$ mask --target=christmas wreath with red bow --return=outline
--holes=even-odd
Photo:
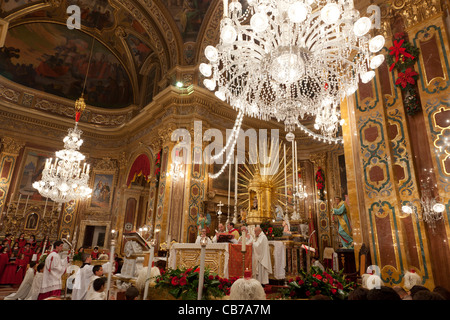
[[[404,102],[405,110],[408,115],[413,115],[420,111],[420,101],[418,96],[416,84],[419,76],[417,72],[415,72],[413,67],[417,60],[419,53],[419,49],[411,44],[406,38],[406,34],[402,32],[394,35],[393,45],[389,49],[389,53],[386,60],[389,66],[389,70],[391,71],[395,68],[398,74],[398,77],[394,84],[402,90],[404,97]]]
[[[319,192],[319,196],[320,200],[324,201],[325,200],[325,196],[324,192],[325,188],[325,175],[323,169],[320,167],[319,166],[315,176],[316,184],[316,185]]]

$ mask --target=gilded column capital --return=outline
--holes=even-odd
[[[1,140],[2,148],[2,152],[14,155],[18,155],[21,149],[25,146],[25,142],[9,137],[3,137]]]
[[[310,159],[314,164],[315,165],[324,168],[326,167],[327,156],[327,152],[323,152],[319,153],[315,153],[310,155]]]

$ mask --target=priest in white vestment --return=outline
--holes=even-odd
[[[38,298],[38,300],[43,300],[49,297],[53,296],[60,297],[61,293],[62,286],[62,282],[61,277],[65,272],[68,265],[68,259],[62,259],[59,254],[63,249],[63,241],[57,240],[54,244],[54,250],[46,257],[42,284]]]
[[[257,226],[254,231],[255,233],[255,239],[253,242],[253,249],[252,253],[253,257],[252,260],[253,268],[253,277],[257,279],[261,284],[269,284],[269,276],[272,272],[272,265],[270,255],[270,250],[268,240],[266,236],[259,226]]]
[[[35,274],[36,268],[36,263],[34,262],[30,262],[30,266],[26,272],[25,276],[17,292],[11,294],[5,297],[4,300],[21,300],[25,299],[28,295],[32,285]]]
[[[206,238],[207,244],[213,243],[212,242],[212,241],[206,234],[206,229],[202,229],[200,235],[198,235],[196,239],[195,244],[200,244],[202,238]]]

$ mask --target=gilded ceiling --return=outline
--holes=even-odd
[[[150,103],[155,95],[176,80],[176,66],[195,66],[201,58],[199,52],[215,38],[214,25],[222,9],[217,0],[43,0],[0,0],[0,18],[9,23],[5,44],[0,51],[0,75],[20,85],[71,100],[77,100],[84,88],[84,95],[89,106],[110,109],[118,109],[130,107],[141,109]],[[66,24],[69,17],[67,9],[71,4],[80,7],[81,29],[69,29]],[[206,27],[212,21],[213,32]],[[92,50],[91,64],[88,62]]]

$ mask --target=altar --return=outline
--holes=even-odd
[[[241,244],[221,243],[211,243],[206,245],[205,252],[205,265],[211,272],[215,273],[224,278],[239,277],[243,275]],[[194,267],[200,265],[200,259],[201,247],[199,244],[187,243],[174,243],[170,249],[168,260],[168,267],[172,269]],[[271,254],[272,268],[272,273],[269,278],[280,280],[286,278],[286,245],[281,241],[269,241],[269,245]],[[247,245],[245,256],[245,269],[252,270],[253,265],[252,260],[252,245]]]
[[[205,267],[207,268],[213,273],[217,274],[222,278],[238,277],[242,276],[243,271],[242,264],[242,255],[241,250],[242,246],[240,244],[220,243],[208,243],[205,248]],[[201,246],[199,244],[187,243],[174,243],[169,250],[168,267],[172,269],[181,268],[188,268],[198,266],[200,265]],[[252,258],[251,245],[247,245],[246,248],[247,248],[245,256],[245,268],[251,270],[252,270]]]

